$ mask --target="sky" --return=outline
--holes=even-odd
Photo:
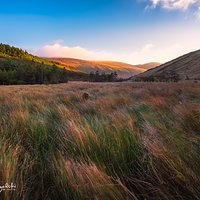
[[[200,49],[200,0],[5,0],[0,0],[0,43],[10,44],[27,50],[36,55],[46,57],[69,57],[90,60],[112,60],[125,62],[135,64],[150,62],[159,62],[163,63],[177,57],[194,50]]]

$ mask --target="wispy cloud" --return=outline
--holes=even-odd
[[[195,14],[198,20],[199,19],[200,21],[200,6],[199,6]]]
[[[154,46],[152,43],[148,43],[147,45],[146,43],[142,49],[142,52],[146,52],[152,49]]]
[[[108,59],[113,56],[111,54],[105,51],[99,51],[89,50],[79,46],[71,47],[64,45],[58,42],[56,42],[56,43],[43,46],[43,47],[36,51],[34,53],[37,55],[45,57],[67,57],[83,59],[90,60],[90,59],[94,60],[98,60],[103,58]]]
[[[189,11],[193,13],[197,18],[198,19],[200,19],[200,0],[146,0],[147,4],[147,7],[146,5],[145,10],[154,9],[158,7],[169,10],[179,10],[185,12],[189,12]]]
[[[168,9],[174,10],[177,9],[185,11],[186,10],[191,6],[198,6],[200,2],[199,0],[150,0],[150,2],[151,6],[155,8],[155,7],[159,6],[163,8]]]

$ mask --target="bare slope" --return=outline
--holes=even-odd
[[[165,80],[169,79],[174,76],[177,76],[179,80],[184,80],[188,79],[192,80],[196,79],[200,79],[200,50],[199,50],[192,52],[177,58],[164,64],[152,69],[148,70],[147,71],[136,76],[133,78],[140,79],[149,79],[147,78],[154,79]]]
[[[45,58],[48,60],[56,62],[60,64],[70,66],[75,68],[80,71],[88,73],[97,71],[97,70],[101,72],[110,73],[114,71],[115,71],[118,73],[119,77],[126,78],[143,72],[150,68],[154,67],[158,65],[158,63],[149,63],[142,65],[131,65],[126,63],[110,61],[89,61],[77,59],[69,58]]]

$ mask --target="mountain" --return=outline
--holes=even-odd
[[[137,67],[144,68],[142,69],[148,70],[156,67],[161,65],[161,63],[157,62],[151,62],[149,63],[137,65]]]
[[[32,55],[25,51],[21,49],[4,44],[0,44],[0,84],[7,84],[5,85],[14,84],[31,84],[54,83],[61,83],[66,82],[71,78],[80,80],[86,76],[85,74],[72,67],[64,66],[55,63]]]
[[[172,81],[187,80],[191,80],[200,79],[200,50],[198,50],[184,55],[166,63],[152,69],[150,69],[143,73],[137,75],[132,78],[132,80],[141,81]]]
[[[126,63],[110,61],[90,61],[78,59],[70,58],[44,58],[48,60],[48,61],[52,61],[58,64],[74,67],[76,69],[86,73],[94,72],[98,71],[101,73],[103,72],[108,73],[117,72],[118,76],[122,78],[127,78],[142,72],[147,71],[145,70],[159,65],[159,63],[149,63],[142,65],[131,65]]]

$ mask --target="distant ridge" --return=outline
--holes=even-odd
[[[101,72],[110,73],[115,71],[117,72],[119,77],[123,78],[127,78],[145,71],[150,68],[160,65],[160,63],[158,63],[154,62],[141,65],[133,65],[121,62],[111,61],[90,61],[78,59],[70,58],[56,58],[52,57],[54,58],[44,58],[48,60],[48,61],[52,61],[58,64],[70,66],[80,71],[87,73],[98,71],[101,73]]]
[[[143,73],[141,73],[137,75],[132,78],[133,80],[150,81],[172,81],[187,80],[191,80],[200,79],[200,50],[197,50],[184,55],[177,58],[159,66],[152,69],[150,69]]]

